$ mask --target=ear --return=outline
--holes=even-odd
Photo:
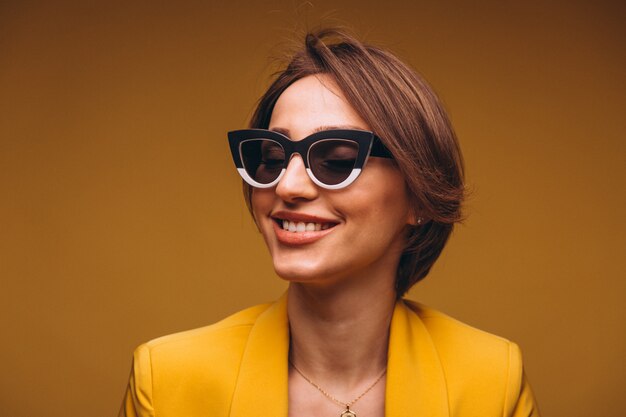
[[[414,227],[418,227],[424,225],[428,220],[424,217],[420,215],[420,214],[413,211],[410,211],[408,216],[407,223],[409,225]]]

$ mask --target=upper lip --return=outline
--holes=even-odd
[[[335,224],[339,222],[331,219],[324,218],[314,215],[304,213],[287,211],[278,211],[271,214],[271,217],[277,220],[287,220],[295,222],[316,223],[330,223]]]

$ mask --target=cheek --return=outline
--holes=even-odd
[[[350,190],[350,194],[345,196],[345,201],[350,203],[344,205],[345,209],[350,211],[353,216],[382,225],[391,226],[395,229],[402,227],[410,221],[410,209],[409,198],[404,179],[397,169],[389,167],[382,167],[369,175],[358,179],[363,180],[359,187]]]
[[[253,220],[255,223],[257,228],[264,236],[266,239],[266,226],[265,222],[273,204],[274,194],[273,190],[257,189],[253,189],[250,196],[250,204]]]
[[[252,211],[254,217],[258,219],[260,215],[261,215],[267,211],[272,197],[273,191],[271,194],[268,190],[262,189],[252,189],[250,196],[250,204]]]

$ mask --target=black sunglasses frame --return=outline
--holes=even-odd
[[[368,131],[352,129],[339,129],[325,130],[314,133],[298,141],[294,141],[279,132],[263,129],[243,129],[228,132],[228,139],[233,160],[239,173],[248,184],[257,188],[267,188],[272,187],[280,181],[294,153],[298,153],[302,158],[308,175],[314,183],[323,188],[330,189],[338,189],[346,187],[356,180],[366,163],[369,156],[393,158],[389,151],[375,134]],[[347,140],[357,143],[358,151],[354,166],[349,176],[339,184],[327,184],[318,179],[311,168],[309,162],[309,151],[314,144],[329,139]],[[260,183],[253,179],[246,171],[241,150],[241,145],[247,141],[260,139],[273,141],[277,143],[285,150],[285,163],[276,179],[266,184]]]

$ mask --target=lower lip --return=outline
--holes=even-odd
[[[309,244],[317,241],[332,232],[338,226],[334,226],[324,230],[316,231],[292,232],[285,230],[279,226],[277,222],[272,220],[273,225],[278,241],[283,244],[296,246]]]

